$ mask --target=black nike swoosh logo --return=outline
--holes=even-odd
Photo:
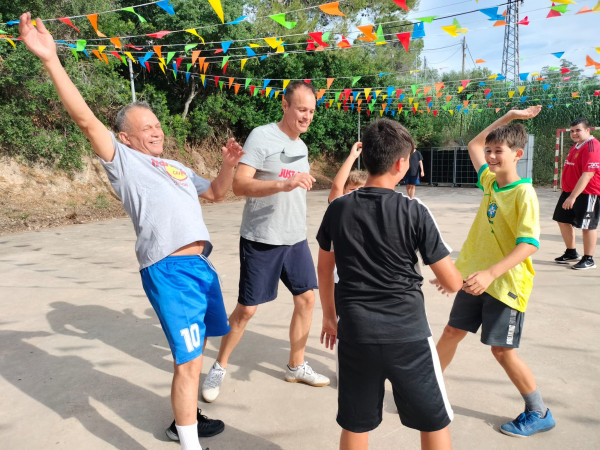
[[[286,164],[290,164],[302,159],[306,157],[306,155],[292,156],[287,156],[284,152],[280,152],[280,159],[282,163]]]

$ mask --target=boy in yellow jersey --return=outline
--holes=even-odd
[[[530,179],[521,179],[517,173],[517,163],[522,156],[527,139],[525,128],[520,124],[508,124],[515,119],[528,119],[536,116],[541,110],[541,105],[521,110],[512,110],[486,128],[469,143],[468,149],[471,160],[478,175],[478,186],[483,192],[483,198],[473,224],[456,263],[465,281],[462,290],[458,292],[451,311],[449,321],[437,345],[442,371],[450,364],[459,343],[469,332],[475,333],[482,326],[481,342],[491,346],[492,354],[504,369],[525,400],[525,411],[514,420],[501,426],[500,431],[510,436],[525,437],[554,428],[555,423],[549,409],[545,406],[532,373],[516,352],[519,345],[525,312],[532,287],[534,272],[530,257],[539,248],[539,209],[537,197]]]

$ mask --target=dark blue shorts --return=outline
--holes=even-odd
[[[314,265],[307,240],[302,241],[293,245],[273,245],[251,241],[240,237],[240,275],[238,303],[247,306],[254,306],[274,300],[277,296],[279,279],[281,280],[291,293],[296,296],[318,287]]]
[[[141,270],[141,275],[143,287],[159,319],[177,365],[193,360],[202,354],[205,337],[226,335],[230,330],[217,273],[212,265],[205,256],[194,255],[192,256],[169,256],[154,264]]]
[[[403,179],[402,181],[405,182],[406,185],[419,185],[420,183],[419,176],[412,176],[406,175]]]

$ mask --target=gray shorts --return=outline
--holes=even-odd
[[[461,289],[457,294],[452,307],[448,324],[455,328],[474,333],[482,326],[481,342],[487,345],[510,348],[518,348],[523,327],[525,313],[512,308],[486,293],[476,296],[467,293]]]

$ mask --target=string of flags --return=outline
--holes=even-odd
[[[261,95],[271,98],[284,91],[290,80],[284,80],[282,89],[269,87],[270,79],[261,79],[263,86],[251,84],[251,78],[225,77],[230,62],[240,62],[241,71],[249,60],[263,60],[272,54],[288,55],[294,53],[339,50],[368,45],[383,45],[398,41],[406,53],[410,51],[411,41],[425,37],[425,25],[444,19],[437,16],[421,17],[407,25],[404,19],[402,28],[413,28],[409,31],[385,34],[381,25],[357,25],[356,40],[352,42],[345,35],[340,35],[335,43],[330,32],[316,31],[303,33],[306,42],[285,42],[300,35],[272,36],[242,41],[206,42],[197,30],[220,25],[232,26],[248,20],[245,15],[226,23],[221,0],[207,0],[220,20],[220,23],[173,31],[165,30],[138,36],[107,36],[99,29],[98,20],[99,15],[121,11],[134,14],[141,23],[147,21],[140,13],[141,8],[156,5],[170,15],[177,13],[169,0],[163,0],[105,12],[53,19],[81,32],[76,25],[78,20],[88,20],[98,38],[56,41],[71,50],[76,59],[81,54],[91,57],[88,51],[99,60],[109,65],[108,54],[126,64],[128,59],[149,71],[155,63],[165,75],[170,71],[176,79],[179,73],[184,73],[187,82],[198,77],[205,88],[208,79],[214,81],[215,87],[233,89],[237,96],[242,85],[253,95]],[[446,93],[446,103],[442,104],[427,94],[434,87],[411,85],[412,97],[407,87],[391,89],[363,88],[363,100],[354,88],[363,75],[351,77],[351,86],[335,92],[332,99],[328,91],[335,78],[327,78],[327,89],[319,89],[319,103],[327,108],[335,104],[340,108],[361,111],[361,99],[367,104],[367,115],[372,112],[378,98],[382,99],[382,113],[392,112],[390,98],[396,95],[395,102],[400,112],[405,108],[412,108],[414,114],[427,112],[437,116],[439,110],[433,108],[440,104],[440,109],[451,114],[482,109],[470,103],[472,92],[459,104],[451,105],[452,97],[462,93],[472,80],[462,80],[455,93]],[[151,38],[156,41],[174,33],[190,33],[200,40],[196,43],[152,45],[129,44],[135,38]],[[289,31],[296,27],[298,22],[293,20],[293,13],[299,10],[265,16]],[[506,26],[506,12],[500,13],[498,7],[470,11],[482,13],[495,26]],[[301,9],[318,9],[326,15],[346,17],[340,6],[342,0]],[[546,18],[558,17],[568,12],[568,7],[576,2],[570,0],[554,0]],[[440,27],[443,32],[455,37],[468,33],[455,16],[451,24]],[[507,85],[508,104],[515,99],[525,103],[530,96],[523,94],[527,86],[519,86],[514,89]],[[484,100],[496,99],[504,93],[495,86],[482,88]],[[544,82],[544,78],[538,74],[520,73],[519,82]],[[593,67],[600,75],[600,62],[586,54],[585,67]],[[0,28],[0,38],[16,48],[15,37]],[[206,74],[210,64],[219,64],[224,77]],[[584,7],[575,14],[600,12],[599,2],[592,8]],[[563,84],[570,81],[569,68],[552,68],[561,71]],[[436,99],[443,97],[444,83],[435,83]],[[405,0],[392,0],[400,9],[408,11]],[[551,93],[549,98],[548,107],[553,107],[560,98]],[[505,80],[501,74],[494,74],[489,79],[497,81]],[[521,26],[530,25],[529,17],[517,22]],[[88,41],[105,41],[106,45],[88,45]],[[9,21],[0,25],[10,27],[16,25],[19,21]],[[579,91],[572,91],[570,99],[580,99]],[[566,52],[552,52],[559,60]],[[487,101],[487,108],[496,107],[495,102]],[[544,83],[541,88],[546,91],[551,84]],[[476,59],[475,64],[484,64],[484,59]],[[183,52],[171,49],[184,46]],[[302,50],[290,50],[299,46],[306,47]],[[596,90],[593,96],[596,100],[600,94]],[[479,86],[486,86],[486,82],[480,81]],[[407,94],[407,104],[402,102]],[[595,49],[600,54],[600,46]],[[192,71],[197,66],[198,73]],[[417,101],[421,96],[425,101]],[[266,45],[255,41],[264,41]]]

